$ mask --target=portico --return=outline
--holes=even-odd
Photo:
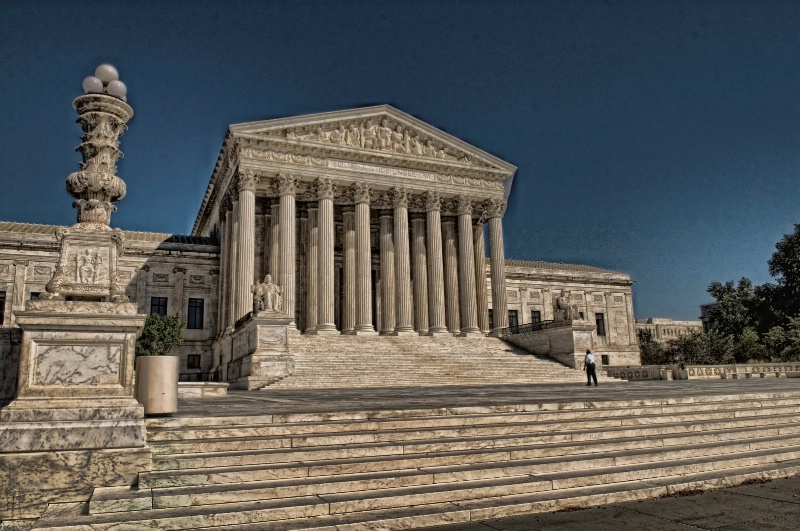
[[[236,322],[251,310],[249,288],[269,274],[283,290],[284,311],[292,318],[291,329],[308,334],[454,335],[477,336],[489,333],[484,278],[484,223],[489,225],[488,244],[492,259],[491,282],[495,329],[506,327],[505,286],[502,216],[515,167],[391,107],[383,106],[231,126],[192,233],[219,238],[221,258],[220,302],[235,293],[235,298],[222,305],[217,315],[220,338],[234,329]]]

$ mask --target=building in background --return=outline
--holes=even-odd
[[[700,332],[704,331],[704,323],[701,321],[676,321],[666,318],[648,318],[644,319],[636,319],[635,324],[636,330],[651,330],[653,339],[662,342],[672,340],[696,332]]]

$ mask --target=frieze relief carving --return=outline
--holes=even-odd
[[[272,162],[276,162],[352,171],[396,177],[402,177],[435,182],[448,183],[484,189],[500,190],[504,188],[503,183],[499,181],[459,176],[422,170],[402,168],[359,162],[355,162],[281,152],[270,150],[248,147],[243,149],[243,156],[252,159]]]
[[[46,266],[35,266],[34,269],[34,274],[36,275],[49,276],[51,273],[51,268]]]
[[[375,150],[390,153],[450,161],[476,166],[483,165],[470,159],[467,154],[427,137],[427,135],[387,117],[383,117],[379,120],[371,119],[319,126],[298,127],[285,130],[282,134],[289,140],[330,144],[354,149]]]
[[[190,283],[193,284],[203,284],[204,282],[204,276],[202,275],[190,275]]]
[[[0,275],[8,275],[10,271],[9,265],[5,264],[1,265],[0,266]]]
[[[163,283],[169,281],[169,275],[166,273],[153,273],[153,282],[159,282]]]
[[[623,303],[624,301],[624,300],[623,296],[614,295],[612,301],[615,303]]]

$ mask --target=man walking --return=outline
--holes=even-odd
[[[585,358],[584,360],[585,368],[587,375],[587,386],[591,386],[592,380],[594,381],[595,386],[597,386],[596,364],[594,355],[591,350],[587,349]]]

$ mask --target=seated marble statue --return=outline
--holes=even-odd
[[[282,288],[272,282],[271,275],[267,274],[263,283],[255,284],[250,288],[253,295],[253,313],[257,313],[264,310],[271,311],[282,311]]]

